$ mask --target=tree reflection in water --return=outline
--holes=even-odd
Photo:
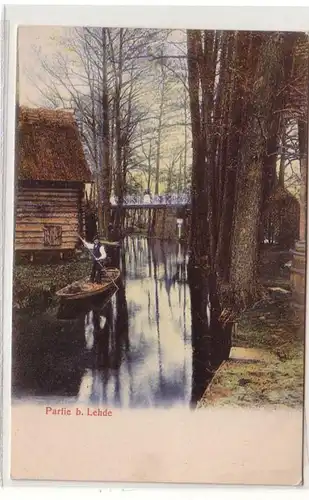
[[[73,316],[65,320],[57,318],[57,310],[48,310],[34,316],[28,316],[25,312],[14,315],[12,341],[12,396],[19,398],[28,397],[44,399],[48,401],[54,398],[65,401],[75,397],[78,392],[82,378],[85,364],[83,328],[83,318],[79,316]]]
[[[141,408],[183,406],[188,407],[201,396],[215,369],[228,350],[228,332],[223,330],[218,322],[215,287],[198,272],[192,273],[188,277],[186,248],[177,242],[164,242],[139,238],[126,238],[120,251],[115,257],[123,278],[117,292],[107,297],[81,303],[66,316],[65,311],[60,311],[49,320],[51,326],[47,328],[42,316],[35,318],[35,342],[24,344],[23,332],[28,331],[32,324],[30,318],[20,317],[16,339],[14,374],[20,395],[27,396],[37,393],[42,373],[46,374],[46,365],[50,371],[41,394],[47,397],[70,395],[80,402],[88,404]],[[22,369],[25,358],[32,369]]]
[[[121,281],[118,285],[118,290],[105,299],[102,304],[91,304],[91,308],[87,313],[85,319],[85,338],[89,337],[89,331],[91,331],[93,340],[88,346],[90,353],[89,362],[83,378],[88,382],[81,384],[78,401],[90,400],[94,404],[104,403],[108,398],[108,390],[113,384],[113,403],[116,407],[121,405],[120,392],[119,369],[125,352],[129,352],[128,321],[128,313],[125,294],[125,289]],[[91,389],[89,394],[89,387],[91,384]]]
[[[122,273],[126,272],[126,286],[121,286],[118,292],[104,306],[92,310],[91,317],[94,338],[92,352],[92,363],[85,373],[85,378],[91,386],[91,395],[82,388],[79,397],[83,400],[83,391],[90,402],[103,403],[115,406],[142,407],[188,405],[191,391],[191,360],[190,330],[188,322],[189,297],[187,293],[184,274],[185,264],[185,254],[178,244],[163,244],[159,241],[150,241],[143,238],[127,240],[125,250],[120,257]]]
[[[220,307],[216,289],[216,284],[213,276],[205,277],[199,268],[191,268],[189,272],[189,278],[191,302],[192,334],[192,361],[193,365],[192,388],[192,394],[191,405],[194,407],[203,394],[212,379],[215,372],[223,361],[228,359],[231,345],[231,325],[222,325],[219,320],[220,312]]]

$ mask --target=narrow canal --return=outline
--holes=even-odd
[[[194,407],[211,379],[214,367],[222,355],[222,343],[211,327],[209,303],[202,300],[201,288],[199,272],[189,282],[187,268],[188,255],[186,249],[178,243],[136,237],[126,239],[121,250],[120,263],[122,278],[119,290],[110,295],[82,305],[66,314],[58,308],[50,309],[35,317],[29,317],[22,313],[15,315],[13,330],[13,369],[12,376],[14,400],[39,400],[45,403],[67,403],[71,402],[129,408],[167,408],[179,406]]]

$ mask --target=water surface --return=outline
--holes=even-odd
[[[176,242],[164,242],[140,237],[125,239],[120,257],[122,280],[118,290],[108,296],[86,303],[81,303],[78,308],[68,312],[57,309],[46,311],[32,318],[22,313],[15,316],[13,334],[13,395],[17,400],[34,399],[50,403],[78,402],[98,406],[133,408],[173,407],[178,406],[189,407],[200,398],[210,378],[214,339],[209,330],[210,322],[210,309],[201,307],[200,283],[188,283],[187,262],[188,258],[186,249]]]

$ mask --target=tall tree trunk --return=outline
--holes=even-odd
[[[115,140],[116,152],[115,156],[116,162],[115,192],[117,197],[118,203],[116,213],[115,225],[119,234],[121,233],[122,217],[123,208],[124,192],[122,165],[122,148],[123,146],[122,141],[121,118],[121,101],[123,62],[123,56],[122,52],[123,46],[123,29],[120,27],[119,34],[119,43],[118,66],[115,70]]]
[[[218,82],[214,105],[214,119],[210,157],[211,178],[210,195],[209,199],[210,203],[209,206],[211,214],[210,218],[211,222],[211,240],[212,259],[215,263],[216,250],[218,241],[220,204],[220,164],[218,160],[219,152],[220,139],[222,135],[222,120],[224,96],[227,91],[227,53],[228,33],[226,32],[221,35],[220,50],[220,66]]]
[[[176,180],[177,186],[177,194],[179,195],[181,191],[182,187],[182,174],[183,164],[183,160],[182,156],[180,156],[178,164],[179,165],[177,177],[177,182]]]
[[[258,157],[255,162],[252,158],[247,160],[244,158],[242,167],[238,174],[238,195],[235,208],[234,228],[232,242],[230,277],[230,282],[232,290],[243,299],[244,304],[255,295],[256,277],[256,268],[258,249],[260,212],[262,196],[262,166],[261,157]]]
[[[191,224],[190,247],[191,248],[190,263],[193,264],[199,262],[202,257],[209,255],[209,237],[208,214],[208,202],[206,178],[205,149],[204,138],[202,134],[202,127],[200,113],[199,86],[198,52],[197,48],[199,32],[195,30],[187,30],[187,37],[188,61],[188,75],[189,97],[191,117],[192,139],[192,177],[191,200],[191,211],[192,209]]]
[[[188,115],[188,102],[187,91],[188,90],[184,89],[184,119],[185,123],[184,134],[184,145],[183,166],[183,188],[185,193],[187,189],[187,169],[188,147],[188,131],[187,127]]]
[[[285,127],[283,130],[281,144],[281,149],[280,162],[279,171],[278,182],[279,186],[283,188],[284,187],[285,175],[285,168],[286,150],[285,152],[286,146],[286,132]]]
[[[228,155],[227,157],[229,136],[231,128],[231,120],[232,102],[235,79],[235,70],[237,33],[233,32],[229,32],[227,36],[227,43],[225,67],[225,72],[221,71],[222,79],[222,93],[221,104],[220,129],[220,136],[218,148],[217,165],[219,179],[218,208],[219,213],[222,213],[225,182],[225,174],[228,161]],[[223,49],[222,57],[224,57],[224,47]],[[218,222],[220,227],[220,219]]]
[[[244,104],[244,90],[242,81],[242,77],[247,61],[247,53],[250,46],[249,39],[249,34],[246,32],[242,32],[230,37],[228,53],[232,58],[232,74],[229,81],[229,93],[224,116],[225,123],[224,130],[226,134],[222,144],[222,153],[220,169],[221,199],[221,215],[219,227],[218,242],[216,252],[216,271],[223,281],[227,281],[229,272],[231,253],[231,247],[230,243],[232,230],[235,199],[238,158],[241,141],[241,134],[242,116]]]
[[[281,60],[278,56],[281,40],[279,36],[275,34],[268,38],[263,34],[252,34],[252,53],[248,52],[250,60],[248,83],[253,85],[253,94],[248,96],[243,114],[244,122],[242,147],[237,177],[237,188],[232,240],[230,277],[230,284],[233,295],[233,300],[237,307],[246,307],[256,297],[258,288],[257,277],[257,262],[259,243],[259,233],[261,216],[263,188],[263,177],[264,161],[267,154],[268,143],[267,138],[273,127],[274,82],[277,81]]]
[[[159,194],[160,173],[161,151],[161,142],[162,126],[164,107],[165,98],[166,90],[166,76],[164,67],[162,62],[160,62],[161,69],[160,96],[159,112],[157,130],[156,156],[156,160],[155,183],[155,195]],[[163,57],[163,52],[161,52],[161,57]]]
[[[306,200],[307,196],[306,188],[307,186],[307,179],[308,157],[308,121],[299,120],[298,123],[299,148],[300,156],[300,179],[301,177],[300,186],[300,228],[299,235],[300,241],[306,241],[306,224],[307,202]]]
[[[103,91],[102,95],[103,115],[103,157],[102,178],[102,204],[99,205],[99,218],[102,211],[103,211],[103,216],[102,227],[99,229],[107,236],[109,218],[111,189],[110,182],[110,135],[109,112],[109,101],[107,79],[107,28],[102,28],[102,38],[103,60]],[[98,203],[101,203],[100,199]]]
[[[122,135],[122,203],[123,205],[124,196],[126,195],[127,177],[127,172],[129,163],[130,143],[130,130],[132,123],[132,108],[133,86],[131,82],[128,100],[127,117],[125,123],[125,129]],[[121,229],[123,229],[125,220],[125,212],[122,208],[121,221]]]

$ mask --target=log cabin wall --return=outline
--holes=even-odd
[[[64,110],[52,110],[41,108],[30,109],[21,105],[18,109],[18,127],[16,137],[16,151],[17,185],[15,201],[15,250],[19,257],[30,256],[32,261],[35,255],[37,261],[56,256],[71,256],[80,242],[77,234],[84,235],[85,217],[83,209],[85,186],[92,183],[92,176],[85,157],[82,143],[74,113]]]
[[[75,249],[79,240],[77,235],[83,233],[84,218],[83,211],[83,185],[65,186],[60,184],[28,186],[22,183],[18,189],[16,203],[15,238],[15,251],[37,251],[42,250],[57,251],[61,252]]]

